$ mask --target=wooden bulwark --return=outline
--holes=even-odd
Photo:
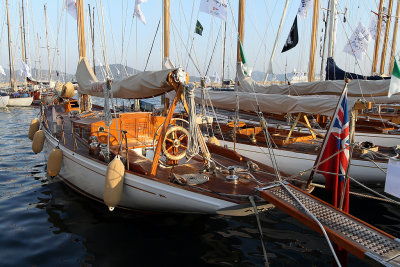
[[[286,186],[315,217],[320,221],[328,235],[330,240],[359,258],[363,259],[367,257],[385,265],[399,265],[400,261],[400,242],[392,236],[358,219],[351,215],[341,211],[329,204],[289,184]],[[323,233],[316,221],[311,218],[300,205],[280,183],[275,186],[265,189],[260,192],[261,197],[298,220],[312,229],[321,234]]]

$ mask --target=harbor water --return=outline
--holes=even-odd
[[[264,259],[255,216],[241,217],[199,215],[136,213],[117,210],[110,212],[106,206],[77,194],[58,179],[46,177],[44,153],[36,155],[31,151],[31,143],[27,135],[30,121],[39,114],[39,108],[7,108],[0,111],[0,266],[194,266],[264,266]],[[332,266],[332,256],[325,239],[321,236],[278,209],[273,209],[261,214],[261,222],[268,258],[271,266]],[[400,208],[394,205],[377,201],[351,197],[350,202],[350,213],[395,236],[400,237]],[[368,266],[372,264],[349,255],[349,266]],[[322,195],[322,190],[314,193]]]

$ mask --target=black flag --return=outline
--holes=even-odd
[[[297,16],[296,16],[293,24],[290,30],[290,32],[288,37],[282,50],[282,53],[287,51],[291,49],[297,45],[298,41],[298,35],[297,20]]]
[[[195,31],[195,33],[200,34],[198,35],[202,36],[203,28],[203,27],[199,21],[197,20]]]

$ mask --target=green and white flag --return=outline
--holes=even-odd
[[[239,46],[241,61],[243,65],[243,70],[245,75],[251,76],[251,72],[252,70],[248,67],[246,58],[245,57],[244,50],[241,42],[239,38]]]
[[[390,84],[388,95],[389,99],[393,94],[400,92],[400,71],[396,58],[395,60],[392,72]]]

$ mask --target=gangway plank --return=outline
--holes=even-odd
[[[279,183],[275,185],[260,189],[260,195],[261,197],[312,229],[321,234],[322,231],[317,222],[308,215],[304,209],[287,190],[290,190],[300,201],[320,222],[329,236],[330,240],[351,253],[361,259],[371,259],[386,266],[400,266],[400,240],[349,214],[343,212],[329,204],[296,187],[288,184]]]

